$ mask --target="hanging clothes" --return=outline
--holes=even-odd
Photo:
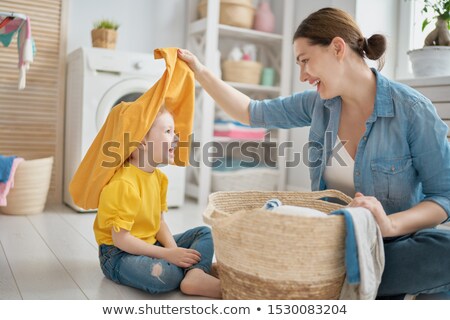
[[[69,191],[76,205],[84,209],[97,209],[101,191],[124,162],[136,148],[150,128],[160,108],[164,104],[166,108],[173,116],[175,124],[175,131],[179,137],[178,146],[175,150],[175,164],[181,166],[188,166],[189,156],[189,141],[192,131],[194,111],[195,85],[193,73],[184,61],[177,59],[177,48],[155,49],[154,54],[155,59],[165,58],[166,70],[158,82],[134,102],[122,102],[114,107],[85,155],[70,184]]]
[[[31,25],[29,17],[22,14],[2,12],[0,12],[0,42],[7,48],[10,44],[15,34],[18,34],[17,38],[18,54],[19,81],[18,86],[19,90],[25,89],[26,84],[26,73],[34,59],[36,50],[34,41],[31,34]]]

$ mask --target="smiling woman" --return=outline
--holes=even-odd
[[[294,35],[293,46],[296,61],[300,69],[300,80],[316,85],[317,91],[299,92],[287,97],[258,101],[252,99],[224,83],[203,66],[193,54],[186,50],[179,51],[179,57],[188,63],[198,81],[215,101],[234,118],[255,127],[272,128],[290,128],[310,126],[309,142],[311,147],[308,159],[314,159],[309,164],[312,191],[334,188],[344,192],[354,198],[350,206],[363,207],[371,211],[385,239],[384,247],[386,264],[377,296],[389,296],[401,294],[436,293],[450,290],[450,232],[432,229],[450,218],[450,146],[447,141],[447,127],[436,114],[434,106],[418,92],[404,85],[387,79],[375,69],[369,68],[364,59],[379,60],[379,70],[383,65],[383,56],[386,49],[386,41],[383,35],[375,34],[366,39],[350,15],[340,9],[324,8],[309,15],[300,25]],[[333,150],[341,140],[348,155],[346,162],[332,161]],[[350,165],[354,170],[343,170]]]

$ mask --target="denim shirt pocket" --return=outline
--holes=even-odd
[[[376,198],[380,200],[401,200],[410,199],[414,191],[415,170],[412,164],[412,160],[410,156],[390,159],[383,158],[370,161],[373,178],[374,190]]]

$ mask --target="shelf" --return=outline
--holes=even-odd
[[[208,68],[219,73],[220,68],[219,53],[222,59],[225,59],[225,54],[235,46],[242,46],[246,44],[254,44],[257,50],[258,59],[266,66],[274,68],[277,73],[277,80],[274,86],[225,81],[230,86],[254,99],[271,99],[275,97],[289,94],[291,80],[291,55],[292,45],[289,40],[291,36],[294,14],[294,0],[272,1],[277,21],[277,33],[270,33],[232,26],[219,23],[221,6],[219,1],[210,1],[210,15],[201,19],[197,18],[197,1],[190,1],[188,17],[189,24],[187,30],[187,48],[200,57]],[[226,155],[236,159],[244,157],[244,154],[238,154],[235,147],[238,143],[240,148],[245,149],[244,145],[248,142],[255,143],[257,153],[266,164],[273,164],[274,168],[270,170],[274,178],[274,184],[279,189],[284,189],[286,182],[286,167],[285,163],[286,156],[278,152],[280,145],[287,140],[287,131],[275,129],[270,130],[270,136],[265,136],[263,140],[247,139],[239,139],[227,137],[214,137],[214,120],[217,106],[213,99],[206,95],[202,88],[196,83],[196,93],[199,97],[196,102],[196,107],[200,107],[201,113],[196,113],[196,119],[195,130],[200,133],[202,143],[213,142],[218,150],[222,147]],[[192,168],[186,187],[186,194],[198,199],[199,204],[206,206],[211,190],[217,190],[217,181],[222,180],[222,176],[218,178],[219,173],[215,172],[203,163],[199,168]],[[255,174],[249,169],[240,170],[251,176]],[[219,116],[228,119],[220,110]]]
[[[277,138],[270,138],[270,140],[264,140],[266,139],[261,140],[253,139],[240,139],[236,138],[222,137],[214,136],[213,139],[214,142],[225,143],[230,143],[234,142],[243,143],[248,142],[267,143],[278,143]]]
[[[225,81],[227,84],[241,91],[247,92],[260,93],[271,94],[275,94],[280,95],[281,91],[280,87],[276,87],[259,85],[242,83],[233,82],[229,82]],[[203,89],[200,84],[197,82],[195,84],[195,88],[198,89]]]
[[[235,88],[239,90],[263,93],[274,94],[280,94],[280,87],[276,87],[259,85],[242,83],[232,82],[226,82],[226,83]]]
[[[218,26],[219,32],[219,36],[237,38],[240,40],[255,42],[264,43],[271,43],[281,45],[283,38],[281,34],[270,33],[258,31],[251,29],[241,28],[227,25],[219,24]],[[204,19],[197,20],[191,23],[190,35],[206,32],[206,18],[202,18]]]

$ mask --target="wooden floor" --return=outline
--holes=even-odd
[[[0,214],[0,300],[11,299],[34,299],[38,300],[49,299],[109,299],[113,300],[120,299],[132,300],[149,299],[193,299],[197,297],[187,296],[178,291],[169,294],[153,295],[131,288],[119,285],[105,278],[99,266],[97,246],[92,229],[95,213],[77,213],[64,205],[48,207],[43,214],[24,216],[19,216]],[[165,218],[171,230],[175,234],[196,226],[203,225],[202,216],[202,209],[192,202],[187,202],[181,209],[170,209]],[[450,299],[450,294],[429,295],[419,295],[418,299]]]
[[[174,292],[169,294],[153,295],[131,288],[119,285],[105,278],[99,266],[98,249],[92,229],[95,213],[76,213],[66,206],[61,205],[47,208],[44,213],[35,215],[19,216],[0,214],[0,299],[131,299],[135,300],[144,299],[192,299],[192,296],[186,296],[179,292]],[[174,234],[199,225],[204,225],[199,207],[192,202],[188,202],[180,209],[170,209],[165,218]]]

